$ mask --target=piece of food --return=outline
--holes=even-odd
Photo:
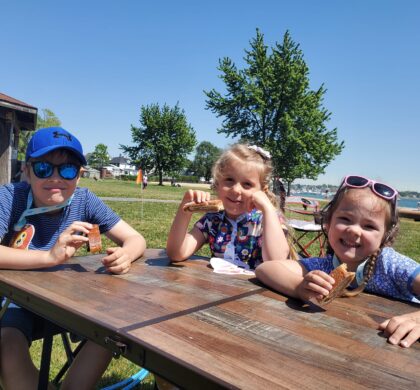
[[[334,278],[335,282],[332,289],[328,295],[317,301],[322,305],[328,304],[334,299],[341,296],[347,287],[353,280],[355,276],[355,272],[347,272],[347,265],[344,263],[338,267],[333,270],[329,275]]]
[[[194,212],[218,212],[224,210],[223,204],[221,200],[217,199],[213,199],[215,200],[211,200],[199,203],[193,202],[186,203],[183,207],[184,212],[185,211]]]
[[[87,244],[88,246],[88,251],[92,253],[96,253],[101,252],[102,248],[101,235],[100,237],[99,225],[93,223],[93,227],[88,234],[88,236],[89,240]]]

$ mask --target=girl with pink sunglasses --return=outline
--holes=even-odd
[[[333,199],[322,211],[322,227],[328,239],[329,253],[325,258],[306,258],[298,261],[288,260],[278,260],[266,261],[256,269],[256,276],[266,285],[287,295],[308,301],[314,299],[320,300],[329,294],[335,281],[328,273],[343,263],[347,264],[347,270],[356,273],[356,277],[344,295],[353,296],[365,291],[420,304],[420,264],[390,248],[396,237],[399,225],[398,212],[396,207],[397,191],[388,185],[355,175],[345,177]],[[415,312],[395,317],[378,325],[388,338],[389,343],[409,347],[420,338],[420,310]]]

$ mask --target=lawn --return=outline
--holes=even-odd
[[[142,191],[139,186],[132,182],[112,180],[96,181],[82,178],[80,186],[87,187],[101,197],[137,198],[137,201],[105,201],[108,205],[145,237],[148,247],[159,248],[165,248],[167,236],[174,216],[179,205],[174,200],[180,201],[184,193],[188,187],[172,187],[168,184],[161,186],[150,183],[146,190]],[[395,249],[420,262],[420,223],[404,219],[401,222],[400,233],[395,244]],[[98,388],[114,383],[134,373],[138,368],[126,359],[121,358],[113,360],[101,381]],[[60,340],[56,337],[54,341],[54,346],[52,359],[51,378],[58,372],[63,363],[64,351]],[[41,341],[33,342],[31,349],[35,362],[39,365],[40,352],[42,346]],[[167,203],[157,203],[146,201],[146,199],[156,199],[172,201]],[[207,247],[201,250],[199,254],[209,256],[209,251]],[[153,388],[149,380],[140,388]],[[111,242],[104,238],[103,247],[110,246]],[[84,248],[79,251],[77,255],[87,254]],[[199,216],[194,214],[191,226]]]

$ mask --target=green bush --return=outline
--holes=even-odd
[[[137,176],[129,175],[122,175],[118,177],[120,178],[118,179],[125,181],[136,181]]]

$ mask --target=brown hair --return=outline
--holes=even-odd
[[[246,144],[236,144],[224,151],[214,165],[212,171],[213,181],[213,188],[217,188],[219,180],[223,175],[227,166],[234,162],[252,165],[258,172],[262,191],[265,192],[272,204],[276,207],[278,207],[278,203],[276,197],[269,189],[269,185],[273,169],[270,159],[265,157],[264,155],[251,148]]]
[[[398,212],[396,206],[396,199],[388,200],[375,195],[378,201],[382,203],[386,210],[385,223],[385,230],[383,238],[379,248],[369,256],[364,271],[362,283],[355,289],[351,291],[347,291],[342,295],[347,296],[353,296],[357,295],[364,290],[368,282],[374,273],[377,260],[383,248],[387,246],[392,246],[399,230],[399,221]],[[345,196],[352,191],[356,191],[369,190],[374,196],[374,194],[369,187],[360,188],[351,188],[341,185],[331,201],[321,210],[321,223],[324,232],[327,238],[326,226],[330,224],[332,216]],[[328,242],[328,248],[327,252],[332,253],[334,252]]]
[[[46,157],[61,157],[65,158],[67,162],[76,164],[81,166],[83,165],[75,153],[68,149],[63,148],[59,148],[52,151],[41,156],[37,157],[32,157],[27,160],[27,163],[44,159]]]

